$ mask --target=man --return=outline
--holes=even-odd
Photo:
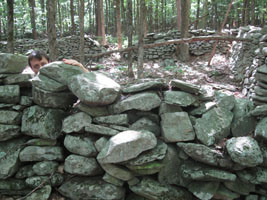
[[[32,51],[30,55],[28,57],[28,63],[32,70],[35,74],[35,75],[39,72],[40,68],[47,64],[51,62],[50,58],[43,52],[39,51]],[[63,59],[63,62],[66,64],[68,64],[80,67],[83,71],[88,72],[88,71],[82,64],[75,60],[71,59]]]

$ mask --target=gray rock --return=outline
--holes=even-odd
[[[164,101],[168,104],[174,105],[178,105],[182,107],[186,107],[191,105],[195,103],[197,100],[198,99],[194,96],[188,93],[180,91],[165,91],[164,94]]]
[[[65,160],[64,165],[64,169],[67,173],[85,176],[93,176],[101,174],[103,171],[95,159],[96,158],[89,158],[82,156],[71,154]]]
[[[258,200],[259,199],[259,195],[253,195],[251,194],[247,196],[246,195],[245,200]]]
[[[0,191],[3,190],[22,190],[27,188],[27,187],[24,180],[17,179],[11,178],[6,180],[1,180],[0,178]]]
[[[267,97],[260,96],[256,95],[253,95],[252,98],[254,104],[257,105],[263,105],[267,104]]]
[[[40,74],[52,79],[64,85],[67,85],[67,83],[72,76],[80,74],[85,73],[82,69],[76,66],[65,64],[64,62],[58,61],[57,62],[53,62],[48,64],[40,69]]]
[[[10,104],[14,103],[15,104],[20,102],[20,87],[17,85],[7,85],[3,86],[0,86],[0,103],[6,103]]]
[[[212,101],[214,100],[215,92],[212,86],[206,85],[202,86],[201,87],[201,94],[198,96],[199,100],[204,101]]]
[[[65,114],[62,110],[56,109],[43,108],[39,106],[31,106],[33,107],[26,108],[23,113],[22,120],[21,130],[24,134],[36,137],[40,137],[46,139],[56,139],[60,135],[62,119],[63,120],[65,116]]]
[[[0,141],[6,141],[10,139],[14,138],[20,135],[21,135],[20,128],[21,130],[20,126],[14,125],[8,125],[0,124]]]
[[[209,111],[204,114],[203,114],[202,118],[200,118],[196,120],[196,124],[194,126],[197,138],[204,144],[208,146],[209,146],[228,136],[230,133],[230,128],[233,116],[233,113],[225,109],[223,109],[215,107]]]
[[[143,111],[131,110],[127,112],[127,113],[129,117],[129,123],[132,124],[136,122],[138,120],[145,117],[146,118],[150,119],[152,121],[157,124],[160,124],[160,116],[156,114],[151,111]]]
[[[37,104],[43,107],[53,108],[57,108],[66,109],[73,105],[77,100],[77,99],[72,93],[68,92],[66,92],[54,93],[43,90],[37,87],[33,87],[32,92],[33,97],[33,101]]]
[[[175,112],[182,112],[182,108],[180,106],[176,105],[171,105],[166,103],[162,101],[160,105],[159,111],[159,115],[166,113]]]
[[[231,168],[233,164],[231,160],[223,155],[223,153],[217,150],[206,146],[201,144],[191,143],[184,143],[180,142],[176,145],[180,148],[189,156],[195,160],[209,165],[218,166],[224,167]]]
[[[265,74],[267,74],[267,65],[263,65],[257,68],[257,72]],[[266,48],[267,50],[267,47]]]
[[[62,125],[62,130],[63,132],[68,134],[69,133],[75,132],[76,133],[83,133],[86,126],[90,125],[92,121],[92,120],[91,116],[83,112],[79,112],[65,118]]]
[[[40,74],[39,74],[32,79],[31,80],[33,87],[37,87],[43,90],[51,92],[59,92],[68,90],[68,87],[65,85],[52,79]]]
[[[267,83],[261,82],[257,82],[257,85],[263,88],[267,89]],[[265,60],[267,61],[267,59]],[[265,63],[267,64],[267,62]]]
[[[132,179],[133,179],[136,174],[125,167],[121,165],[107,164],[101,164],[101,166],[105,172],[116,178],[124,181],[128,181]]]
[[[49,185],[45,185],[47,186],[44,186],[41,188],[35,191],[26,198],[26,200],[37,200],[35,199],[42,200],[48,200],[52,191],[52,187]]]
[[[145,92],[141,93],[135,94],[129,97],[110,106],[109,107],[109,111],[110,109],[111,113],[122,113],[122,112],[134,109],[144,111],[149,111],[159,106],[161,102],[161,100],[158,95],[154,92]]]
[[[54,161],[41,161],[43,162],[38,162],[35,164],[34,164],[32,168],[35,174],[40,176],[45,175],[50,175],[56,172],[58,168],[59,165],[60,164]]]
[[[89,73],[82,74],[71,77],[68,81],[68,86],[71,91],[76,96],[84,103],[91,106],[93,105],[95,106],[99,105],[100,106],[107,105],[112,103],[119,97],[121,89],[119,84],[118,84],[114,81],[106,76],[100,73],[89,72]]]
[[[9,141],[0,142],[0,179],[5,179],[14,175],[17,171],[19,167],[20,162],[19,161],[19,154],[23,146],[23,143],[25,143],[26,139],[22,137],[21,137],[17,139],[7,140]]]
[[[256,80],[260,82],[263,82],[265,85],[267,82],[267,74],[262,73],[258,72],[257,72],[255,76]]]
[[[105,173],[104,177],[103,175],[103,180],[107,182],[108,183],[112,184],[116,186],[122,187],[124,183],[125,182],[112,176],[107,173]]]
[[[33,75],[31,74],[14,74],[16,75],[8,76],[8,77],[4,79],[4,84],[7,85],[19,85],[21,87],[32,87],[31,81],[30,81],[33,77]]]
[[[15,178],[20,179],[22,179],[36,175],[35,174],[35,172],[33,170],[33,166],[31,165],[25,165],[27,166],[23,166],[19,168],[15,176]]]
[[[238,199],[240,196],[240,194],[233,192],[225,187],[224,185],[220,184],[219,187],[213,197],[214,199],[218,199],[229,200]]]
[[[260,148],[256,140],[250,137],[234,137],[226,141],[226,148],[232,160],[242,166],[254,167],[262,163],[263,163],[263,156],[261,152]]]
[[[100,107],[102,106],[89,106],[81,102],[77,104],[76,107],[80,110],[88,114],[93,117],[97,117],[109,115],[108,108],[104,106]]]
[[[36,139],[31,139],[27,141],[26,145],[29,146],[54,146],[58,143],[57,142],[56,140],[47,139],[35,138]]]
[[[128,185],[130,186],[138,184],[140,181],[137,177],[132,178],[131,180],[127,181]]]
[[[77,154],[82,156],[86,156],[90,157],[91,156],[95,156],[97,153],[96,149],[94,145],[94,138],[88,136],[82,135],[67,135],[64,140],[64,145],[67,149],[69,151],[72,153]]]
[[[166,83],[158,81],[147,81],[147,82],[135,84],[123,89],[123,93],[131,93],[140,92],[142,91],[151,89],[151,90],[155,89],[153,90],[163,90],[168,89],[168,85]]]
[[[97,123],[98,124],[108,124],[119,125],[123,125],[127,126],[129,122],[128,115],[126,114],[120,114],[116,115],[113,115],[98,117],[93,118],[93,122]]]
[[[192,115],[197,116],[202,115],[208,111],[216,106],[216,103],[214,102],[203,102],[205,103],[201,103],[199,107],[196,108],[189,112],[191,116]]]
[[[215,97],[218,108],[219,107],[223,109],[225,109],[229,110],[229,111],[233,109],[235,105],[235,96],[231,94],[224,93],[219,91],[220,92],[215,92],[216,96]]]
[[[154,134],[148,131],[125,131],[119,133],[111,138],[102,151],[98,154],[97,159],[99,162],[103,164],[108,163],[117,163],[129,160],[136,157],[141,153],[144,151],[154,148],[156,146],[157,142],[156,138]]]
[[[25,183],[26,181],[27,186],[32,188],[34,189],[38,187],[38,186],[42,184],[43,185],[47,185],[58,186],[62,184],[64,180],[64,178],[62,174],[57,173],[50,176],[34,176],[26,178]]]
[[[31,97],[25,96],[21,96],[20,103],[20,105],[25,106],[31,106],[33,103],[33,101]]]
[[[160,136],[161,131],[160,126],[151,120],[145,117],[142,118],[138,120],[129,127],[132,130],[137,130],[135,131],[141,130],[145,130],[149,131],[153,133],[157,136]]]
[[[176,146],[168,145],[168,147],[166,155],[164,158],[162,163],[165,165],[161,168],[161,169],[158,174],[158,179],[161,184],[174,185],[172,184],[180,185],[180,174],[178,169],[182,162],[179,158],[178,152],[175,147]]]
[[[64,160],[64,155],[63,148],[61,147],[51,147],[47,146],[43,147],[35,146],[30,146],[26,147],[21,151],[19,155],[20,161],[24,162],[33,161],[43,161],[47,160],[50,161],[55,160],[60,161]]]
[[[236,177],[236,175],[227,171],[219,169],[219,168],[210,167],[199,163],[193,163],[191,162],[187,164],[186,163],[182,166],[181,171],[182,177],[186,179],[197,181],[216,181],[220,182],[229,181],[235,181]]]
[[[237,174],[240,180],[246,183],[255,184],[266,184],[267,182],[267,169],[262,167],[252,167],[254,168],[249,168],[239,171],[237,171]]]
[[[116,130],[121,132],[124,131],[130,130],[130,128],[123,126],[113,125],[109,125],[109,127]]]
[[[267,96],[267,89],[263,88],[259,86],[256,86],[254,89],[255,94],[261,96]]]
[[[234,107],[233,111],[234,115],[233,120],[231,126],[231,131],[234,137],[245,136],[246,136],[252,132],[254,131],[256,124],[256,119],[252,116],[249,114],[251,110],[253,110],[254,107],[252,102],[250,100],[246,99],[236,99],[235,107]]]
[[[191,194],[184,189],[180,187],[171,186],[169,185],[165,185],[161,184],[153,179],[144,177],[141,182],[135,185],[130,186],[130,190],[139,195],[144,197],[148,199],[155,200],[162,199],[167,200],[180,199],[187,200],[191,200],[192,198]]]
[[[161,120],[162,135],[165,141],[168,142],[188,141],[194,140],[195,138],[195,133],[192,125],[188,115],[186,112],[178,112],[174,113],[166,113],[162,115],[161,114],[162,122]]]
[[[100,152],[105,146],[108,141],[108,138],[106,137],[102,137],[98,139],[94,144],[95,147],[98,152]]]
[[[92,177],[74,177],[61,185],[59,189],[59,192],[63,195],[69,198],[74,200],[85,199],[97,199],[102,200],[106,199],[113,200],[121,200],[124,198],[125,194],[125,190],[123,187],[119,187],[109,183],[107,183],[99,177]]]
[[[228,182],[223,182],[224,186],[232,191],[242,195],[249,195],[250,192],[254,192],[255,190],[255,185],[253,184],[245,183],[241,181],[237,178],[235,181],[231,182],[230,181]]]
[[[109,136],[113,136],[119,133],[120,132],[116,130],[111,128],[99,125],[91,124],[89,126],[88,124],[85,128],[85,132],[90,133],[102,135]]]
[[[127,169],[128,168],[135,173],[139,175],[150,175],[158,173],[161,169],[162,167],[163,169],[164,165],[161,161],[151,161],[153,162],[146,163],[139,165],[134,165],[126,164]]]
[[[262,162],[261,166],[267,167],[267,147],[264,145],[263,145],[259,148],[261,148],[261,150],[263,157],[263,164]]]
[[[177,88],[185,92],[187,92],[193,94],[199,94],[200,92],[201,87],[199,85],[191,84],[191,83],[176,79],[172,80],[171,80],[170,84],[172,88]]]
[[[219,182],[192,182],[188,187],[189,191],[194,194],[197,198],[203,200],[207,200],[212,199],[212,198],[217,191],[219,187]]]
[[[22,114],[20,112],[5,110],[0,110],[0,124],[15,125],[19,125],[21,122],[21,118]]]
[[[255,130],[255,137],[260,138],[264,138],[262,139],[267,140],[267,117],[265,117],[261,119],[258,123]]]
[[[157,160],[162,160],[165,156],[166,155],[168,146],[163,142],[161,140],[157,140],[157,144],[156,147],[150,150],[146,151],[142,153],[137,157],[127,162],[125,162],[129,164],[130,165],[140,165],[151,162]]]
[[[26,56],[13,54],[7,53],[0,53],[0,73],[6,74],[13,73],[21,73],[27,65],[27,58]]]

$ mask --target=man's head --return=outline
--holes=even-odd
[[[44,53],[40,51],[32,51],[30,55],[28,57],[28,63],[31,68],[35,74],[37,74],[41,67],[44,66],[44,65],[49,63],[50,61],[49,57]]]

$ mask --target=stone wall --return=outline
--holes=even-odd
[[[101,73],[93,72],[84,73],[80,68],[59,62],[53,62],[42,68],[37,76],[21,73],[27,62],[26,57],[0,53],[0,195],[23,196],[28,195],[27,199],[47,199],[56,191],[69,199],[162,199],[167,200],[182,199],[186,200],[193,199],[267,199],[267,105],[255,106],[247,99],[236,99],[233,95],[213,90],[209,87],[202,87],[174,79],[169,83],[157,80],[143,80],[137,84],[122,88],[120,85]],[[40,184],[44,187],[34,191]]]
[[[235,75],[236,80],[242,85],[242,91],[243,95],[247,96],[251,99],[258,95],[262,97],[263,96],[267,97],[265,93],[264,96],[257,88],[261,89],[266,90],[267,86],[263,87],[258,85],[261,83],[258,83],[256,75],[257,69],[261,67],[266,69],[267,61],[267,27],[262,28],[250,26],[245,27],[241,27],[239,30],[238,37],[252,39],[254,40],[251,42],[234,42],[232,48],[230,57],[230,61],[232,66],[232,69]],[[257,101],[256,104],[267,103],[267,99],[262,99],[262,101]],[[265,83],[267,82],[265,78]]]

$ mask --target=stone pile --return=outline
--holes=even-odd
[[[61,60],[64,58],[66,58],[80,60],[79,53],[80,40],[79,36],[73,35],[74,36],[70,36],[59,38],[57,38],[57,56],[58,54],[57,60]],[[27,54],[30,50],[35,49],[41,50],[48,54],[49,56],[48,44],[48,40],[46,39],[37,40],[29,39],[20,39],[15,41],[14,45],[15,53],[18,53],[23,55],[27,55]],[[84,51],[85,55],[102,53],[102,52],[106,51],[106,49],[100,45],[99,46],[98,42],[92,39],[88,36],[86,35],[84,39],[85,44],[84,47]],[[7,46],[6,42],[0,42],[0,52],[7,52]],[[93,59],[86,56],[85,57],[85,61],[88,62]]]
[[[257,69],[267,64],[267,27],[262,28],[258,27],[249,26],[245,27],[241,27],[239,30],[238,37],[250,39],[254,40],[251,42],[234,42],[231,50],[230,61],[235,78],[241,84],[242,88],[242,94],[252,99],[255,95],[257,89],[257,93],[259,93],[258,87],[256,73],[257,73]]]
[[[212,199],[267,199],[267,137],[266,132],[267,110],[266,105],[255,107],[249,99],[235,99],[234,95],[212,90],[209,86],[202,87],[178,80],[172,80],[169,84],[159,80],[141,80],[136,84],[123,87],[101,73],[90,72],[86,73],[75,66],[67,65],[61,62],[53,62],[43,67],[37,76],[20,73],[28,60],[24,57],[7,54],[0,54],[1,83],[0,90],[0,195],[21,196],[27,195],[27,199],[48,199],[55,190],[68,199],[162,199],[167,200],[182,199],[186,200],[197,199],[205,200]]]
[[[254,89],[255,94],[252,97],[253,101],[255,105],[262,105],[267,104],[267,62],[266,64],[261,66],[258,68],[256,73],[255,76],[257,83],[257,84]],[[267,47],[265,47],[266,54],[267,56]]]

